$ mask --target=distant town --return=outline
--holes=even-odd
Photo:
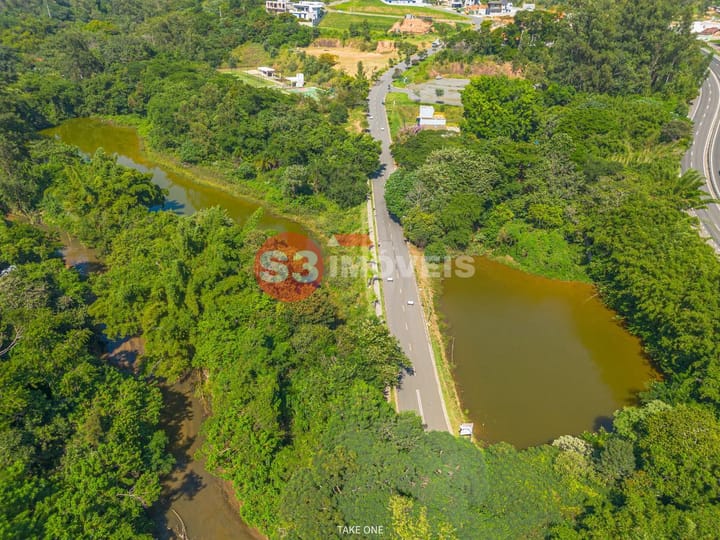
[[[511,2],[507,0],[492,0],[485,3],[475,0],[445,0],[437,4],[432,4],[418,0],[380,0],[385,4],[392,6],[400,6],[438,8],[438,17],[441,18],[443,8],[465,13],[474,16],[512,16],[519,10],[535,11],[535,3],[525,3],[517,7]],[[309,0],[266,0],[265,5],[267,12],[276,14],[285,13],[295,16],[302,24],[314,26],[318,24],[327,10],[326,4],[322,2]]]

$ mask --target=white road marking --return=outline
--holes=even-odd
[[[704,147],[704,158],[703,167],[708,188],[711,196],[716,196],[717,194],[714,170],[709,167],[713,160],[714,144],[717,137],[717,128],[715,125],[718,120],[718,111],[715,112],[710,128],[709,136]],[[711,69],[709,73],[716,83],[717,86],[720,86],[720,80]]]
[[[405,312],[405,305],[403,304],[400,306],[402,307],[402,311]]]
[[[416,389],[416,395],[418,404],[418,408],[421,419],[422,419],[422,423],[425,424],[425,420],[424,413],[422,405],[420,393],[419,389]]]
[[[409,346],[409,350],[411,351],[413,350],[412,347],[412,343],[409,343],[408,346]]]
[[[408,330],[409,330],[407,322],[405,322],[405,329]]]

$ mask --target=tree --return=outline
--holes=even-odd
[[[388,180],[385,187],[385,200],[391,216],[397,220],[401,221],[411,206],[409,199],[410,193],[414,190],[416,181],[415,175],[402,168],[393,173]]]
[[[704,74],[708,60],[703,57],[698,44],[690,32],[692,9],[690,2],[613,0],[594,1],[578,0],[573,3],[572,18],[561,26],[560,34],[554,44],[549,68],[550,76],[553,80],[574,86],[577,90],[618,94],[648,94],[657,92],[686,99],[691,98]]]
[[[673,408],[647,417],[642,425],[638,444],[640,464],[650,479],[656,496],[681,508],[691,508],[703,503],[716,502],[720,496],[720,484],[717,479],[720,475],[720,424],[714,414],[706,408],[693,405],[679,405]]]
[[[472,80],[463,92],[462,99],[464,110],[463,130],[482,138],[506,136],[516,141],[529,139],[538,129],[540,118],[541,102],[540,95],[529,80],[513,79],[504,76],[498,77],[482,76]]]

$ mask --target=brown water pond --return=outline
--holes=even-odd
[[[57,138],[67,144],[75,146],[86,155],[93,155],[100,147],[108,154],[117,154],[117,159],[120,164],[152,175],[153,183],[168,191],[165,208],[183,215],[189,215],[206,208],[219,206],[226,210],[230,217],[240,223],[248,219],[260,206],[257,202],[233,195],[210,185],[199,184],[190,173],[184,174],[167,168],[150,158],[143,149],[142,142],[135,128],[114,125],[99,119],[91,118],[70,119],[59,126],[43,131],[44,135]],[[304,228],[297,222],[272,213],[267,208],[259,224],[261,228],[284,231],[304,232]]]
[[[448,353],[452,356],[455,378],[463,409],[468,411],[478,437],[489,442],[505,441],[521,447],[543,443],[564,434],[576,434],[608,425],[613,411],[632,402],[648,381],[657,376],[643,355],[639,341],[620,326],[614,313],[606,308],[597,297],[596,290],[588,284],[556,281],[530,275],[485,258],[476,258],[475,274],[472,278],[452,277],[444,280],[438,307],[447,325]]]

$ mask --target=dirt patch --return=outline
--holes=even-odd
[[[390,40],[381,40],[377,42],[376,52],[379,53],[385,53],[383,54],[391,53],[395,52],[396,48],[395,42]]]
[[[357,71],[357,63],[361,61],[367,74],[372,74],[373,71],[378,71],[388,66],[388,61],[392,58],[397,58],[397,54],[371,51],[362,51],[356,48],[350,47],[343,47],[319,46],[315,45],[304,49],[307,54],[318,57],[324,54],[330,54],[336,57],[337,61],[336,68],[344,71],[349,74],[354,75]]]
[[[314,41],[312,45],[316,47],[325,47],[335,48],[341,46],[341,42],[339,39],[325,38],[319,38]]]
[[[423,35],[429,33],[432,28],[432,22],[419,18],[407,16],[405,18],[395,23],[388,32],[393,33],[398,33],[418,35]]]

